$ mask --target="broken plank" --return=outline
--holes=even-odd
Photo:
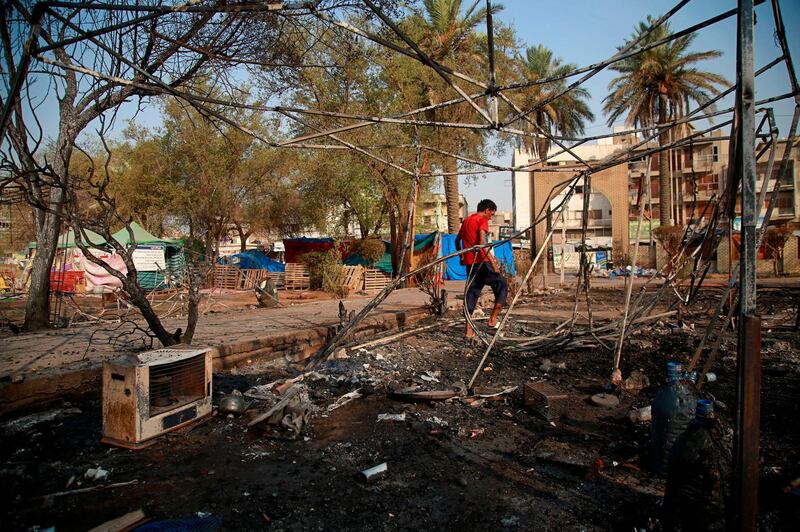
[[[145,514],[142,509],[139,509],[122,516],[108,521],[96,527],[92,528],[89,532],[121,532],[132,529],[133,526],[138,524],[146,518]]]

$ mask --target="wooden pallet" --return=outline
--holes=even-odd
[[[364,268],[359,265],[354,266],[343,266],[343,280],[342,285],[352,290],[360,290],[363,288],[364,280]]]
[[[239,288],[243,290],[252,290],[259,283],[268,278],[269,271],[261,269],[242,269],[240,272],[240,284]]]
[[[380,270],[374,269],[364,269],[364,291],[374,291],[381,290],[391,282],[391,277]]]
[[[287,263],[285,269],[284,286],[286,290],[306,290],[310,289],[310,277],[308,269],[306,265],[301,263]]]
[[[213,285],[215,289],[235,290],[239,289],[241,276],[239,268],[232,266],[215,265],[214,274],[214,283]]]

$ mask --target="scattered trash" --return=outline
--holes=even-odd
[[[633,394],[637,394],[643,389],[649,386],[650,382],[647,376],[639,370],[633,370],[628,378],[624,379],[620,384],[620,389]]]
[[[547,420],[551,420],[559,418],[567,411],[568,405],[568,395],[546,381],[538,381],[531,383],[526,383],[523,388],[523,399],[525,406],[531,409],[541,415]]]
[[[218,407],[218,411],[223,414],[235,415],[239,415],[245,412],[249,407],[251,403],[246,403],[242,394],[237,389],[233,393],[223,396],[220,400]]]
[[[426,421],[433,424],[438,426],[445,427],[449,426],[449,423],[447,421],[440,418],[436,416],[430,416]]]
[[[464,393],[463,389],[454,387],[448,390],[424,390],[421,386],[416,386],[393,391],[388,396],[393,399],[412,402],[419,401],[438,401],[450,399]]]
[[[502,400],[502,396],[510,394],[517,390],[519,386],[514,386],[512,387],[477,387],[473,388],[473,393],[475,397],[486,399]]]
[[[462,428],[458,430],[458,436],[462,438],[466,438],[473,439],[481,437],[485,434],[485,429],[481,428],[469,429]]]
[[[387,463],[385,462],[364,470],[360,474],[363,481],[368,482],[374,481],[379,479],[386,475],[388,471]]]
[[[294,384],[286,392],[279,402],[263,413],[257,415],[248,423],[248,427],[253,426],[266,420],[270,424],[276,425],[280,424],[292,430],[296,433],[300,432],[307,421],[309,417],[309,412],[311,405],[305,386],[301,384]]]
[[[621,384],[622,380],[622,375],[621,370],[617,369],[615,369],[612,373],[611,378],[611,382],[614,386],[618,386]]]
[[[713,382],[717,381],[717,376],[716,374],[712,372],[708,372],[705,376],[707,382]]]
[[[362,389],[360,388],[344,394],[340,397],[333,403],[327,407],[327,411],[330,412],[339,408],[356,399],[363,397]]]
[[[438,378],[442,372],[439,371],[427,371],[419,376],[424,382],[438,383],[440,382]]]
[[[377,419],[378,422],[384,421],[395,422],[402,422],[406,421],[406,413],[405,412],[398,414],[386,413],[378,414]]]
[[[540,365],[539,370],[546,373],[550,372],[553,369],[566,369],[566,362],[555,363],[548,359],[544,359]]]
[[[88,468],[84,475],[84,479],[88,480],[99,481],[106,481],[109,475],[109,471],[102,468],[101,466],[97,468]]]
[[[611,408],[618,406],[620,402],[618,397],[612,394],[603,393],[599,393],[591,396],[590,401],[596,405]]]
[[[651,421],[652,417],[651,406],[650,405],[640,408],[635,408],[630,411],[628,415],[630,421],[634,423],[647,422]]]

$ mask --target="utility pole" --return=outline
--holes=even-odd
[[[738,172],[742,180],[742,208],[739,311],[737,354],[737,403],[734,430],[733,457],[733,530],[757,531],[758,504],[761,371],[760,347],[761,339],[761,324],[756,312],[756,228],[758,213],[756,202],[756,169],[754,147],[755,125],[754,86],[754,47],[753,40],[754,0],[738,0],[738,25],[737,66],[738,78],[735,109],[736,146],[734,171]]]

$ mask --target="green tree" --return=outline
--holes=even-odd
[[[163,127],[155,132],[131,126],[126,129],[126,141],[116,147],[118,169],[110,183],[122,214],[129,216],[151,229],[162,229],[167,224],[179,229],[188,228],[190,237],[202,240],[207,257],[216,256],[220,239],[235,230],[244,241],[256,231],[293,231],[303,223],[299,195],[296,189],[292,154],[264,146],[255,138],[227,124],[219,123],[200,115],[196,110],[182,106],[175,100],[170,99],[163,102]],[[225,115],[253,131],[274,133],[278,126],[265,120],[260,111],[226,110]]]
[[[696,34],[690,34],[630,57],[614,64],[611,68],[621,74],[610,82],[608,87],[611,92],[604,100],[604,112],[608,117],[608,125],[613,124],[622,114],[627,114],[626,125],[640,127],[655,127],[685,115],[691,101],[703,105],[720,92],[717,86],[729,84],[723,76],[694,68],[695,63],[720,56],[721,51],[688,52]],[[663,150],[659,156],[659,198],[660,224],[663,228],[671,224],[671,191],[668,158]],[[640,44],[644,46],[672,35],[668,22],[664,23],[645,36]],[[640,22],[628,43],[643,36],[655,20],[648,15],[647,21]],[[662,128],[659,135],[659,143],[661,147],[668,145],[675,128]],[[714,111],[712,105],[705,110]]]
[[[485,55],[481,54],[480,39],[477,32],[478,26],[486,20],[487,11],[478,0],[464,8],[461,0],[423,0],[423,14],[411,16],[406,24],[411,28],[416,28],[421,47],[437,62],[462,71],[474,71],[476,75],[484,77],[486,73],[477,71],[486,64]],[[452,234],[459,230],[460,222],[458,170],[458,160],[454,157],[442,156],[442,167],[444,175],[444,185],[448,216],[448,229]],[[416,65],[416,75],[409,78],[417,83],[423,100],[409,103],[428,105],[439,103],[456,95],[441,78],[433,74],[429,68]],[[435,134],[435,142],[442,149],[457,154],[468,148],[474,149],[482,143],[482,135],[441,127]],[[475,117],[476,113],[470,105],[463,103],[434,111],[428,115],[430,119],[455,122]],[[498,4],[491,8],[495,14],[504,8]]]
[[[584,134],[585,120],[594,121],[594,114],[590,111],[587,101],[590,96],[586,89],[579,87],[568,92],[543,106],[539,103],[549,100],[553,95],[562,92],[567,82],[562,80],[527,87],[519,91],[515,96],[515,103],[524,110],[536,108],[520,125],[523,130],[530,133],[537,133],[541,131],[568,136]],[[523,81],[534,81],[562,75],[575,69],[576,65],[563,63],[561,58],[555,57],[552,51],[542,44],[526,48],[524,57],[520,54],[515,62],[517,78]],[[540,157],[545,157],[550,147],[550,140],[542,137],[536,138],[534,143],[533,137],[524,137],[523,142],[526,149]]]

